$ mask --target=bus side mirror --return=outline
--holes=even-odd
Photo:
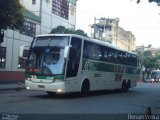
[[[67,45],[69,46],[65,46],[64,53],[64,58],[67,59],[69,55],[69,51],[71,47],[71,45]]]
[[[24,59],[28,59],[27,58],[26,52],[27,54],[29,50],[29,46],[21,46],[19,50],[19,57]]]

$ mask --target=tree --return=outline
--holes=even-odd
[[[149,0],[147,1],[151,3],[152,2],[156,2],[159,7],[160,5],[160,0]],[[137,0],[138,5],[141,1],[142,0]]]
[[[0,36],[1,38],[4,34],[4,30],[9,29],[7,28],[11,29],[20,30],[23,25],[24,19],[23,12],[23,8],[19,1],[20,0],[0,0]]]
[[[150,2],[156,2],[158,6],[160,4],[160,0],[147,0]]]
[[[148,48],[152,48],[152,44],[150,44],[146,47]]]
[[[159,51],[156,52],[154,56],[153,56],[151,51],[147,50],[149,51],[139,50],[137,49],[136,51],[140,62],[142,66],[146,67],[145,68],[145,71],[143,71],[143,79],[146,73],[148,78],[151,72],[151,70],[155,69],[159,69],[160,67],[160,53],[157,52]]]
[[[52,29],[51,32],[51,34],[61,34],[59,33],[64,34],[76,34],[81,35],[87,37],[88,37],[87,33],[86,33],[82,30],[81,29],[75,30],[68,28],[68,29],[63,26],[57,26],[57,27]]]
[[[82,30],[79,29],[75,31],[75,34],[82,35],[86,37],[88,37],[88,35]]]
[[[63,34],[67,33],[67,29],[63,26],[57,26],[57,27],[52,29],[51,32],[53,34],[59,34],[59,33]]]

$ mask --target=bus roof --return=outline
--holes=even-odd
[[[73,34],[43,34],[39,35],[36,35],[36,37],[40,37],[51,36],[79,36],[81,35]]]
[[[101,45],[109,47],[120,51],[125,52],[136,55],[138,55],[134,52],[132,52],[124,50],[120,48],[115,45],[111,44],[111,43],[100,40],[87,37],[75,34],[41,34],[43,35],[38,35],[35,37],[40,37],[51,36],[49,37],[54,36],[69,36],[80,37],[88,41],[89,41],[100,44]]]

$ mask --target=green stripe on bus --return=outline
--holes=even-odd
[[[64,75],[60,75],[48,76],[44,76],[40,75],[42,76],[36,75],[36,78],[39,79],[64,79]],[[25,73],[25,77],[27,78],[27,77],[31,78],[33,75],[28,73]]]
[[[53,77],[55,78],[53,79],[64,79],[64,75],[57,75]]]
[[[82,70],[98,71],[106,72],[110,72],[123,73],[135,74],[137,73],[137,69],[134,67],[127,66],[123,65],[114,64],[110,63],[106,63],[93,60],[85,59],[83,59],[82,64]]]

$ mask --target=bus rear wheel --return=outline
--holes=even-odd
[[[89,80],[84,80],[81,87],[81,96],[87,96],[89,92],[90,88],[90,85]]]
[[[121,90],[123,92],[127,92],[129,88],[128,87],[126,81],[127,80],[123,80]]]
[[[127,89],[126,87],[126,92],[128,92],[130,87],[131,87],[131,83],[130,80],[128,80],[126,85]]]

